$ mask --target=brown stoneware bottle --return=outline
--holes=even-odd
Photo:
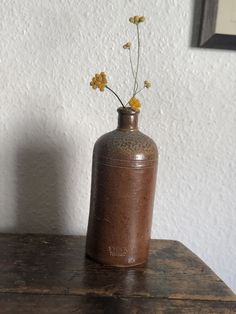
[[[151,228],[154,197],[158,157],[158,153],[156,145],[153,140],[139,131],[138,126],[138,112],[134,112],[129,108],[121,108],[118,108],[118,125],[117,129],[100,137],[95,144],[93,154],[92,179],[89,221],[88,225],[86,247],[86,254],[91,258],[103,264],[121,267],[126,267],[143,264],[147,261]]]

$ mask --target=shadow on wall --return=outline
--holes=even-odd
[[[37,102],[32,98],[25,100],[25,110],[28,110],[26,115],[22,114],[19,118],[14,126],[10,140],[11,149],[8,150],[6,156],[9,154],[9,178],[12,185],[8,184],[9,190],[5,193],[7,198],[13,198],[12,202],[7,204],[6,224],[0,226],[0,232],[17,233],[38,233],[57,234],[84,233],[85,225],[78,226],[85,211],[79,206],[80,199],[84,200],[85,196],[84,190],[86,190],[80,180],[79,175],[82,175],[85,166],[77,160],[80,159],[84,160],[84,154],[86,146],[76,128],[78,125],[74,123],[72,128],[66,133],[65,127],[69,126],[64,122],[67,121],[65,110],[48,97],[41,98],[39,96]],[[47,107],[52,109],[45,111],[45,103]],[[76,136],[75,139],[67,134],[71,134]],[[82,148],[79,150],[78,143]]]
[[[191,44],[190,42],[191,47],[199,47],[199,43],[200,33],[202,21],[202,13],[204,4],[204,0],[195,0],[194,3],[192,17],[192,29],[191,40]]]
[[[59,149],[58,151],[55,147],[41,143],[38,139],[33,143],[26,143],[19,147],[16,156],[16,197],[17,204],[16,213],[15,232],[28,233],[32,232],[39,233],[63,233],[63,209],[65,198],[66,200],[65,189],[63,192],[62,184],[65,184],[65,163]]]

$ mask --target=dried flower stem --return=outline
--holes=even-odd
[[[137,90],[137,80],[139,67],[140,53],[140,40],[139,27],[137,23],[136,25],[137,33],[138,47],[137,62],[135,77],[133,92],[133,98]]]
[[[133,65],[131,53],[131,49],[129,49],[129,57],[131,68],[132,73],[133,77],[134,81],[135,79],[135,74]],[[138,88],[138,83],[136,83],[136,87],[134,88]]]
[[[135,92],[134,96],[141,92],[144,88],[145,90],[145,87],[142,88]]]
[[[106,88],[112,92],[117,98],[121,104],[124,109],[125,107],[125,106],[118,95],[109,87],[106,85],[105,88]]]

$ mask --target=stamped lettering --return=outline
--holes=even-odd
[[[118,247],[114,247],[110,246],[108,248],[110,256],[126,256],[128,251],[127,248]]]

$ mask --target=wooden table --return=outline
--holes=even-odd
[[[114,268],[100,265],[84,257],[85,237],[45,235],[18,235],[0,234],[0,313],[9,314],[41,314],[48,313],[52,314],[85,313],[118,313],[122,314],[153,313],[189,313],[236,313],[236,297],[228,287],[194,254],[179,242],[166,240],[151,240],[149,261],[146,267],[120,268]]]

